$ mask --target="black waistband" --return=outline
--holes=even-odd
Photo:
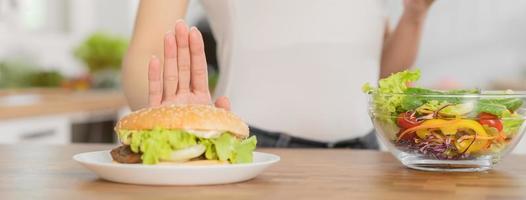
[[[278,132],[272,132],[253,127],[250,127],[250,131],[252,135],[256,135],[260,147],[274,147],[283,148],[287,147],[308,148],[343,148],[366,149],[378,149],[378,144],[375,137],[374,132],[372,132],[362,137],[343,140],[335,142],[323,142],[297,137],[282,133]]]

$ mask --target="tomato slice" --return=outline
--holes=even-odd
[[[401,113],[397,118],[397,125],[403,129],[408,129],[417,126],[421,124],[421,122],[417,121],[417,119],[414,115],[414,113],[408,112],[403,112],[405,113]]]
[[[480,114],[479,115],[479,122],[480,124],[495,128],[500,132],[501,130],[502,132],[503,126],[501,120],[499,120],[497,116],[487,113],[482,113]]]

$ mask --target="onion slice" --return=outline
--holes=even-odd
[[[172,152],[169,159],[167,159],[167,161],[180,162],[188,161],[189,160],[200,156],[205,152],[206,148],[205,146],[201,144],[197,144],[183,149],[177,150]]]

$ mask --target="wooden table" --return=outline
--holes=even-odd
[[[389,199],[409,200],[414,199],[526,199],[526,156],[509,156],[496,169],[481,173],[437,173],[417,171],[405,168],[388,153],[370,151],[348,150],[305,150],[263,149],[262,151],[278,154],[282,157],[281,162],[270,168],[265,173],[250,181],[230,185],[169,187],[131,185],[108,182],[100,179],[94,174],[73,161],[72,155],[82,152],[112,148],[108,145],[88,145],[44,146],[20,144],[11,146],[0,146],[0,199],[66,199],[70,200],[89,199],[137,199],[141,200],[158,199],[201,199],[212,200],[227,199],[231,200],[240,199]]]
[[[0,90],[0,120],[14,119],[18,118],[51,115],[55,115],[69,113],[96,112],[115,112],[127,106],[127,104],[123,94],[119,91],[105,90],[74,91],[62,89],[25,89],[23,90]],[[6,102],[6,98],[10,97],[13,98],[27,97],[32,98],[34,102],[23,103],[19,104],[19,99],[11,100],[14,105],[10,104],[10,101]]]

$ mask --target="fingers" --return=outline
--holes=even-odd
[[[175,36],[173,31],[169,31],[171,32],[166,33],[164,37],[164,58],[163,81],[163,92],[164,100],[172,99],[175,97],[178,85],[178,77],[177,54],[177,46]]]
[[[177,48],[177,57],[178,79],[178,88],[177,93],[186,93],[190,92],[190,77],[191,73],[190,68],[191,62],[189,46],[188,28],[186,24],[182,21],[178,21],[175,26],[175,33]]]
[[[228,97],[224,96],[221,96],[217,98],[215,102],[215,106],[219,108],[222,108],[226,110],[230,110],[231,108],[230,101]]]
[[[204,44],[202,36],[200,32],[196,27],[191,27],[189,35],[189,41],[191,61],[191,87],[194,93],[209,93],[208,80],[207,64],[204,49]]]
[[[158,58],[154,56],[153,55],[149,62],[148,71],[149,94],[149,105],[152,107],[158,106],[161,104],[162,98],[162,86],[161,75],[160,62]]]

